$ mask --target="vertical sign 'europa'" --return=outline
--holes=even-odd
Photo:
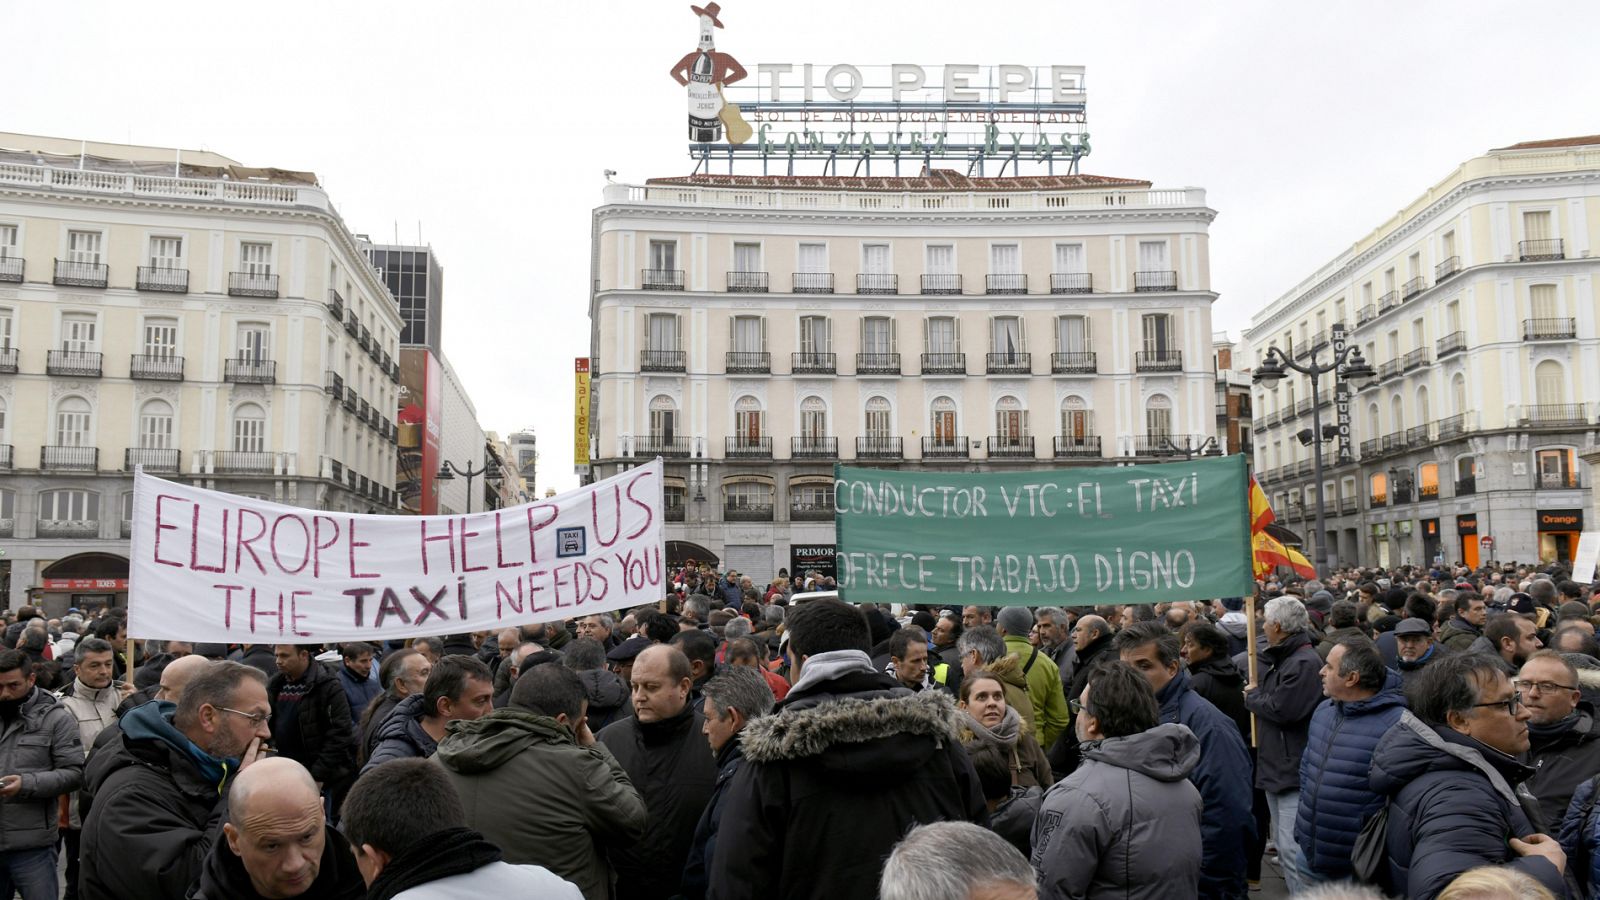
[[[1336,367],[1335,374],[1335,410],[1338,439],[1337,452],[1339,466],[1352,463],[1350,407],[1351,395],[1350,387]],[[1338,361],[1347,343],[1347,331],[1344,323],[1334,323],[1330,330],[1330,339],[1334,361]]]

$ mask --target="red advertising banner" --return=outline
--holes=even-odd
[[[47,591],[127,591],[128,583],[127,579],[65,578],[44,578],[41,584],[42,589]]]

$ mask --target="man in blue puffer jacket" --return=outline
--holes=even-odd
[[[1560,829],[1559,841],[1568,858],[1569,870],[1584,889],[1583,898],[1594,898],[1600,895],[1600,817],[1597,813],[1600,797],[1596,793],[1600,788],[1600,774],[1582,782],[1575,792]]]
[[[1385,798],[1373,790],[1368,777],[1374,749],[1386,731],[1398,721],[1405,709],[1401,675],[1385,668],[1378,648],[1366,637],[1346,637],[1334,645],[1321,671],[1325,700],[1314,713],[1309,727],[1308,744],[1299,764],[1300,798],[1295,833],[1311,881],[1327,881],[1348,878],[1352,873],[1351,854],[1365,821],[1384,804]]]

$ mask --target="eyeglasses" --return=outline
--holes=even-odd
[[[1512,683],[1519,692],[1528,693],[1552,694],[1561,691],[1568,691],[1577,690],[1575,686],[1562,685],[1554,682],[1546,681],[1527,681],[1519,680]]]
[[[222,711],[243,717],[249,721],[253,727],[260,728],[268,719],[270,714],[260,713],[253,714],[230,708],[224,707],[216,707]]]
[[[1515,716],[1516,708],[1522,705],[1522,696],[1520,692],[1514,693],[1504,700],[1473,704],[1474,708],[1487,707],[1503,707],[1508,715]]]
[[[1090,715],[1094,715],[1093,709],[1079,699],[1071,699],[1068,704],[1070,710],[1073,715],[1077,715],[1087,711]]]

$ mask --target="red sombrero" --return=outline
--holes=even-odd
[[[691,5],[691,10],[698,16],[704,15],[711,18],[715,27],[720,28],[724,27],[718,18],[720,7],[718,3],[714,2],[710,2],[703,7]]]

